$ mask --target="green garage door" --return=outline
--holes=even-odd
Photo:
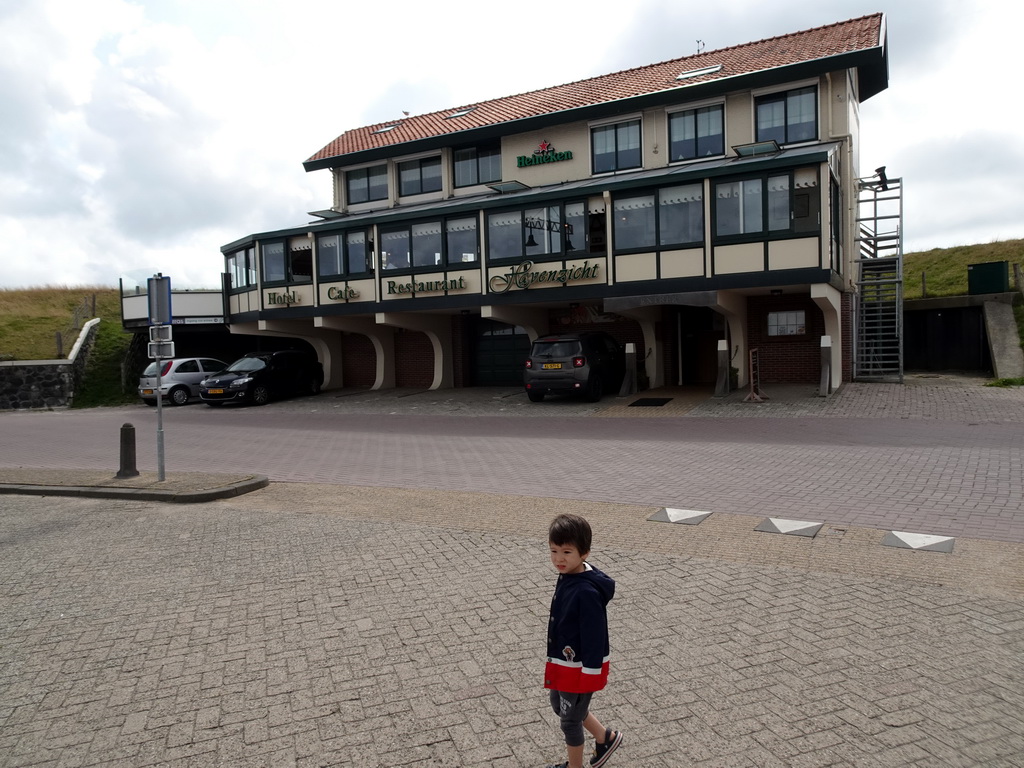
[[[523,328],[480,318],[477,324],[474,349],[475,386],[513,386],[522,384],[523,366],[531,346],[529,337]]]

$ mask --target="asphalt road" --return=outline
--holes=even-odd
[[[329,395],[277,403],[261,408],[207,408],[200,404],[163,410],[166,471],[257,472],[275,481],[480,492],[673,507],[736,514],[791,518],[860,527],[1024,542],[1024,481],[1021,466],[1024,403],[1015,392],[983,414],[969,404],[957,408],[958,389],[946,393],[953,405],[947,414],[917,418],[895,411],[866,419],[852,414],[878,407],[879,395],[888,389],[856,384],[830,404],[823,417],[802,414],[800,399],[778,404],[778,418],[765,411],[724,410],[702,417],[700,406],[675,418],[632,417],[601,418],[615,402],[605,400],[605,411],[570,401],[520,409],[526,398],[450,393],[432,401],[408,397],[368,403]],[[128,422],[135,427],[139,469],[156,470],[156,410],[142,405],[74,411],[0,414],[0,467],[118,468],[120,427]],[[895,390],[905,400],[908,386]]]

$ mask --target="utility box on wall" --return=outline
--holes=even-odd
[[[969,295],[974,295],[1009,292],[1009,263],[1004,261],[968,265],[968,289]]]

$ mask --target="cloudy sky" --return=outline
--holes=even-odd
[[[219,247],[244,235],[305,223],[308,211],[330,207],[330,171],[304,172],[301,163],[345,129],[540,88],[695,53],[699,39],[708,51],[881,11],[888,15],[891,87],[862,105],[863,175],[880,165],[904,181],[906,251],[1024,237],[1024,133],[1019,116],[1019,31],[1024,25],[1024,4],[977,0],[818,0],[696,2],[692,0],[550,0],[535,4],[450,0],[355,3],[332,0],[0,0],[0,288],[51,285],[116,285],[119,278],[142,280],[158,271],[171,276],[174,287],[218,287],[222,264]]]

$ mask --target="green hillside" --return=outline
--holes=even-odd
[[[1009,262],[1011,271],[1014,263],[1024,266],[1024,239],[998,241],[986,244],[960,246],[905,254],[903,267],[904,277],[904,296],[906,300],[964,295],[968,294],[968,265],[1004,261]],[[1013,285],[1012,270],[1010,274],[1011,288]]]

